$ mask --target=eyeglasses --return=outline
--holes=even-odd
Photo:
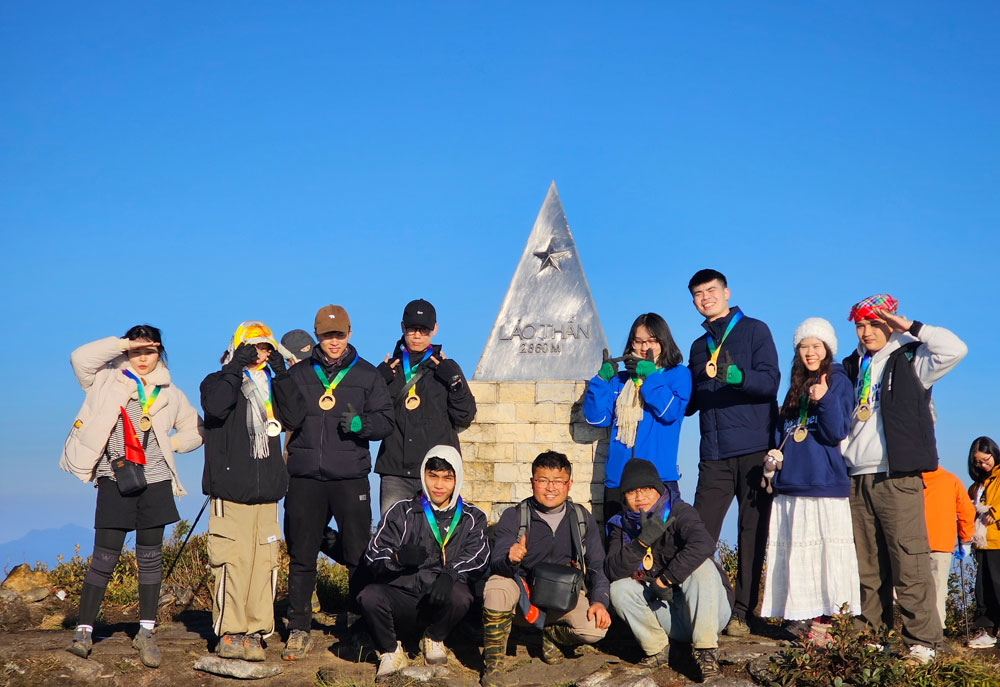
[[[545,488],[551,485],[557,488],[562,488],[568,484],[570,480],[560,479],[536,478],[532,478],[532,482],[540,487]]]
[[[420,326],[406,326],[404,331],[408,334],[414,334],[418,333],[423,336],[429,335],[431,331],[429,328]]]
[[[632,338],[632,346],[639,347],[644,345],[648,346],[652,346],[658,343],[658,338],[652,337],[648,339],[644,339]]]

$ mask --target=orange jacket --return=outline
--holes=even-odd
[[[925,508],[925,517],[930,549],[939,552],[953,552],[959,537],[963,543],[972,539],[975,516],[975,508],[963,485],[957,477],[939,466],[935,471],[923,473]]]

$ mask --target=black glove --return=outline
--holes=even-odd
[[[272,371],[275,375],[283,373],[286,369],[286,364],[284,359],[280,352],[275,349],[269,353],[267,361]]]
[[[392,361],[391,359],[388,363],[384,362],[377,367],[387,385],[392,383],[395,377],[395,369],[391,365]]]
[[[402,546],[397,550],[396,555],[397,562],[404,568],[417,567],[428,558],[427,551],[421,546],[417,544],[407,544]]]
[[[636,376],[636,367],[641,358],[632,354],[629,354],[624,357],[623,364],[626,372],[628,373],[629,377],[634,379]]]
[[[258,354],[255,346],[244,343],[241,343],[235,350],[229,363],[225,364],[222,368],[224,372],[240,375],[245,367],[256,362]]]
[[[348,403],[347,410],[341,416],[339,427],[344,434],[357,433],[361,431],[362,426],[362,422],[360,417],[351,403]]]
[[[320,547],[320,551],[332,559],[339,562],[342,558],[342,546],[340,541],[338,532],[327,526],[325,527]]]
[[[446,573],[441,573],[430,589],[428,601],[433,606],[441,606],[449,601],[454,581],[450,575]]]
[[[451,386],[456,380],[461,378],[461,369],[457,363],[450,359],[443,359],[434,367],[434,375],[447,386]],[[428,363],[432,362],[428,359]]]
[[[663,519],[654,513],[644,519],[638,538],[641,544],[647,547],[653,546],[663,535],[666,532],[667,526]]]
[[[673,601],[674,591],[674,587],[661,578],[656,579],[649,586],[657,598],[666,603]],[[657,582],[657,580],[664,582],[666,586],[661,587]]]

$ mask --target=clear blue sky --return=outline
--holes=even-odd
[[[977,434],[1000,435],[992,393],[1000,379],[994,321],[1000,146],[1000,5],[993,3],[715,3],[667,8],[667,3],[383,3],[377,8],[334,3],[5,2],[0,11],[0,230],[3,238],[0,430],[0,541],[71,521],[91,526],[95,492],[56,468],[60,448],[82,398],[67,361],[73,347],[147,320],[163,329],[174,381],[193,399],[241,319],[262,318],[277,331],[310,326],[316,308],[331,301],[348,307],[361,354],[379,360],[396,339],[402,306],[412,297],[427,297],[438,307],[441,344],[471,375],[550,179],[556,180],[608,338],[619,349],[636,313],[652,310],[665,315],[685,353],[701,329],[685,287],[695,269],[712,265],[728,274],[735,304],[770,324],[787,374],[793,328],[808,315],[832,320],[846,355],[855,339],[846,317],[850,304],[873,292],[890,291],[906,316],[951,328],[969,344],[969,356],[935,388],[942,462],[964,479],[967,447]],[[190,495],[180,501],[182,514],[191,518],[200,504],[201,451],[178,459]],[[687,420],[681,438],[682,489],[691,496],[696,479],[697,421]]]

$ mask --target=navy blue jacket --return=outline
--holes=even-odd
[[[777,354],[770,331],[763,322],[744,316],[734,327],[722,347],[722,353],[728,352],[734,364],[742,370],[744,378],[740,385],[727,385],[707,376],[704,365],[710,358],[707,342],[708,334],[701,336],[692,345],[688,362],[695,388],[685,414],[699,413],[701,435],[700,460],[726,459],[766,450],[771,447],[771,431],[777,416],[776,396],[780,380]],[[730,320],[740,309],[733,306],[726,317],[711,323],[706,321],[701,324],[717,343]]]
[[[624,385],[633,383],[626,372],[620,372],[608,382],[597,376],[590,380],[584,397],[583,414],[589,424],[601,427],[613,425],[605,468],[605,487],[618,488],[625,463],[633,456],[647,460],[654,464],[662,481],[666,482],[679,480],[677,457],[680,429],[691,392],[691,372],[681,364],[669,369],[661,369],[648,376],[639,390],[643,405],[643,415],[636,432],[634,451],[618,440],[618,424],[614,413],[615,405]]]
[[[818,402],[810,405],[806,421],[808,436],[800,444],[791,438],[786,441],[783,450],[784,459],[782,469],[776,473],[773,482],[775,493],[796,496],[846,498],[850,496],[850,479],[840,449],[840,442],[849,432],[854,402],[853,387],[842,365],[833,363],[827,377],[828,391]],[[775,429],[775,443],[779,445],[784,435],[798,424],[798,419],[786,419]]]

